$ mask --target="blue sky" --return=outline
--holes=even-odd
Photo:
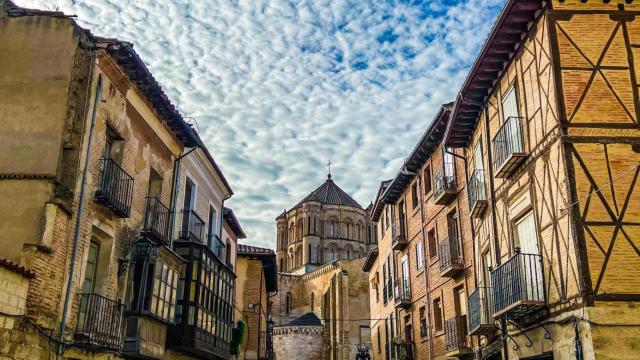
[[[57,7],[67,13],[78,15],[78,21],[95,34],[135,42],[135,47],[182,114],[196,119],[200,133],[237,194],[228,203],[237,214],[248,236],[246,243],[275,248],[275,218],[282,210],[291,206],[326,179],[326,162],[331,158],[333,179],[365,207],[371,201],[381,180],[393,177],[401,164],[442,103],[453,100],[504,0],[395,0],[104,0],[14,0],[21,6],[49,9]]]

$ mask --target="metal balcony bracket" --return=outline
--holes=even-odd
[[[544,338],[548,340],[551,340],[551,334],[547,327],[546,327],[544,323],[541,323],[540,325],[544,331]]]
[[[516,328],[522,336],[523,335],[526,339],[525,346],[528,348],[532,347],[533,344],[531,339],[521,327],[515,322],[507,318],[506,321],[509,325],[510,324]],[[519,349],[519,347],[513,337],[512,337],[508,335],[509,338],[515,343],[514,348],[514,350],[518,350],[516,348],[517,345]],[[506,330],[505,333],[507,332]]]

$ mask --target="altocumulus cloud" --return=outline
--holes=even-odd
[[[285,208],[294,204],[326,178],[326,160],[332,159],[334,179],[364,206],[371,202],[380,180],[393,176],[417,139],[442,103],[453,100],[479,48],[504,0],[413,0],[300,0],[16,0],[22,6],[49,9],[56,7],[68,13],[78,15],[79,22],[96,34],[131,41],[182,113],[196,119],[201,134],[237,193],[228,203],[237,213],[248,235],[247,244],[275,247],[275,217]]]

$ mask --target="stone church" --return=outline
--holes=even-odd
[[[375,230],[370,219],[370,207],[365,209],[335,183],[329,174],[325,182],[294,206],[277,217],[277,237],[278,293],[272,300],[271,317],[275,325],[273,332],[273,347],[277,360],[300,359],[354,359],[359,347],[370,346],[369,313],[369,293],[367,276],[362,270],[362,264],[368,252],[376,243]]]

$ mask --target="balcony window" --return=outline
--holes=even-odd
[[[432,182],[431,171],[430,166],[427,166],[424,171],[423,174],[424,189],[424,193],[427,194],[431,192],[432,188]]]
[[[155,197],[147,197],[146,200],[145,216],[141,233],[150,239],[157,243],[164,244],[169,244],[169,231],[170,217],[171,213],[168,207],[161,202],[159,198]]]
[[[115,214],[123,218],[129,218],[133,191],[134,180],[115,160],[108,158],[99,159],[100,163],[100,178],[99,183],[94,195],[95,201],[103,205],[109,209]]]
[[[455,210],[447,215],[448,231],[448,236],[441,241],[439,245],[439,259],[441,275],[450,277],[455,275],[459,272],[464,269],[464,264],[459,235],[460,234],[457,213]]]
[[[194,210],[186,209],[182,211],[182,223],[181,230],[179,235],[181,239],[199,242],[203,242],[205,238],[204,235],[205,228],[205,224],[201,217],[200,218]]]
[[[440,298],[438,298],[433,301],[433,305],[434,319],[433,319],[435,331],[438,332],[443,330],[443,314],[442,303]]]
[[[439,205],[445,205],[455,198],[456,194],[457,183],[456,183],[454,158],[452,153],[454,149],[443,148],[442,162],[443,160],[442,168],[436,170],[434,174],[435,183],[434,198],[435,203]]]
[[[423,241],[421,240],[419,241],[418,241],[415,247],[416,259],[416,269],[421,270],[424,266],[424,256]]]
[[[448,356],[459,356],[468,354],[472,352],[471,348],[470,348],[467,336],[467,326],[466,315],[458,315],[445,321],[445,350]]]
[[[436,257],[437,255],[437,243],[435,229],[431,229],[428,233],[428,237],[429,255],[432,259]]]
[[[174,242],[176,253],[187,260],[179,293],[176,323],[168,333],[168,341],[170,346],[200,357],[208,358],[218,356],[228,358],[230,349],[231,334],[233,322],[233,299],[235,280],[235,276],[229,267],[208,248],[203,244],[192,242]]]
[[[427,330],[428,332],[426,317],[426,310],[425,306],[421,306],[419,310],[420,331],[420,336],[423,337],[427,336]]]
[[[418,191],[417,186],[418,188],[418,185],[416,181],[412,186],[411,188],[412,200],[412,208],[415,209],[419,204]]]

